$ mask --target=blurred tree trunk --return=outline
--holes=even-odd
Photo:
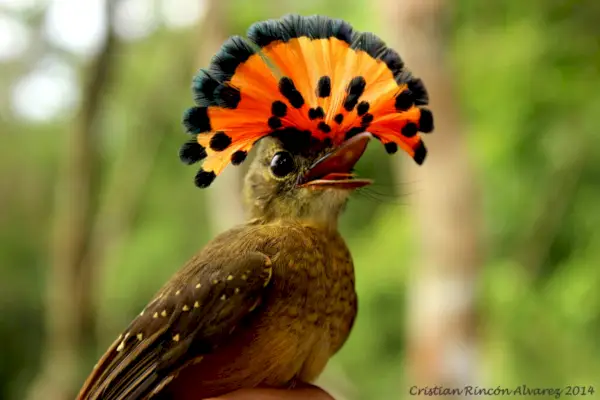
[[[384,0],[388,21],[396,40],[394,44],[410,69],[423,79],[429,92],[436,129],[432,135],[424,137],[430,153],[423,167],[415,166],[411,160],[401,159],[402,166],[398,165],[398,183],[405,181],[416,182],[415,194],[412,198],[420,233],[420,257],[414,266],[408,289],[408,359],[409,385],[460,387],[466,384],[476,384],[476,347],[474,293],[480,259],[478,237],[479,211],[478,200],[473,182],[473,172],[469,163],[457,105],[458,100],[453,87],[454,79],[444,54],[445,17],[451,4],[442,0]]]
[[[180,86],[179,80],[187,74],[189,67],[186,57],[188,52],[179,48],[174,50],[180,53],[172,57],[180,61],[171,64],[159,83],[150,90],[149,94],[139,97],[148,99],[139,127],[128,134],[125,146],[114,165],[106,186],[102,192],[99,209],[94,219],[94,224],[90,240],[90,250],[86,257],[88,269],[93,275],[96,318],[96,341],[102,354],[106,350],[105,346],[114,340],[114,332],[123,328],[111,317],[112,311],[101,303],[101,295],[104,291],[105,277],[109,262],[117,263],[124,245],[128,242],[136,216],[145,195],[148,181],[154,167],[158,152],[162,150],[162,146],[168,136],[164,133],[171,129],[173,116],[165,105],[171,98],[163,96],[170,88]],[[90,350],[98,350],[93,345]],[[94,358],[99,354],[94,353]]]
[[[178,61],[165,64],[165,70],[158,74],[162,78],[149,88],[140,88],[140,98],[147,99],[143,108],[130,118],[139,120],[135,130],[127,133],[125,144],[109,174],[106,185],[101,194],[100,205],[95,217],[87,259],[90,264],[89,270],[94,274],[96,309],[96,319],[104,323],[96,323],[96,334],[98,347],[94,349],[103,354],[107,344],[113,342],[115,333],[123,328],[119,319],[111,318],[114,314],[110,302],[102,302],[103,293],[105,293],[106,273],[111,264],[116,265],[121,259],[121,253],[128,241],[138,212],[147,192],[148,183],[160,151],[174,152],[172,148],[166,149],[164,145],[169,136],[165,133],[173,130],[173,124],[178,118],[167,105],[173,98],[163,95],[170,92],[173,87],[188,85],[191,80],[189,72],[196,58],[185,45],[171,47],[168,58]],[[94,352],[93,358],[98,357],[98,353]],[[123,81],[119,77],[114,80]],[[165,57],[165,53],[158,56]]]
[[[516,251],[516,257],[518,262],[527,269],[529,278],[536,279],[543,270],[544,265],[548,260],[553,246],[570,213],[570,206],[575,202],[586,165],[590,148],[584,141],[571,141],[564,145],[563,158],[549,175],[553,177],[547,184],[538,200],[539,204],[535,209],[532,221],[523,228],[523,238],[520,246]],[[577,131],[577,122],[572,124],[573,131]]]
[[[105,88],[110,77],[116,41],[109,27],[105,43],[90,66],[82,92],[82,103],[69,132],[56,192],[55,206],[54,237],[51,250],[50,269],[47,279],[46,314],[46,336],[40,374],[30,387],[29,399],[62,400],[74,398],[80,374],[81,358],[85,351],[85,334],[91,330],[89,316],[94,315],[89,271],[86,271],[85,256],[89,243],[96,167],[99,158],[96,144],[98,117],[101,111]],[[113,1],[107,1],[107,21],[112,19]]]
[[[221,232],[244,221],[244,210],[241,198],[241,190],[244,170],[242,166],[235,166],[229,165],[224,170],[205,193],[207,197],[208,211],[207,215],[212,231],[216,233]],[[207,12],[199,28],[198,38],[201,43],[198,47],[198,67],[207,67],[210,60],[230,34],[228,27],[227,9],[229,2],[222,0],[207,0]]]

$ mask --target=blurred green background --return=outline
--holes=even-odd
[[[358,320],[347,344],[330,363],[320,382],[340,399],[407,399],[412,385],[503,387],[518,386],[563,388],[567,385],[600,385],[600,129],[600,2],[593,0],[396,0],[249,1],[237,0],[123,0],[107,4],[101,0],[0,0],[0,399],[70,399],[100,355],[168,278],[215,234],[238,220],[239,169],[207,192],[193,186],[194,170],[178,162],[178,146],[186,140],[180,121],[183,110],[192,104],[191,78],[229,34],[243,34],[252,22],[289,13],[323,14],[348,20],[356,29],[373,31],[399,49],[416,75],[422,75],[430,91],[438,130],[426,139],[431,157],[418,172],[403,153],[387,158],[382,147],[374,144],[359,165],[360,174],[375,178],[376,185],[355,195],[340,224],[355,259],[360,308]]]

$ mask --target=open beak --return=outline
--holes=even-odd
[[[303,187],[309,187],[317,189],[335,188],[340,189],[354,189],[366,186],[373,182],[367,179],[356,179],[351,171],[366,149],[368,143],[372,136],[369,132],[364,132],[353,137],[346,141],[338,148],[316,161],[304,175],[300,176],[296,186]]]

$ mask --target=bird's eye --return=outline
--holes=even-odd
[[[295,165],[294,160],[291,154],[287,152],[277,152],[273,157],[271,161],[270,166],[271,171],[275,177],[281,178],[286,176],[291,173],[295,170]]]

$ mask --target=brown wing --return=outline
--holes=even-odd
[[[167,284],[109,349],[99,362],[81,390],[78,399],[97,400],[146,399],[157,393],[171,380],[174,373],[185,364],[200,361],[203,354],[207,354],[227,337],[241,320],[249,315],[259,302],[271,277],[271,261],[265,254],[257,252],[232,252],[225,248],[213,248],[206,249],[192,260]]]

